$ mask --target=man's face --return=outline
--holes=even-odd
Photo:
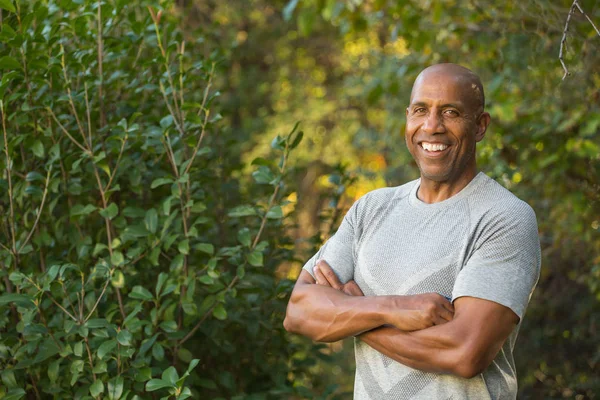
[[[413,88],[410,104],[406,111],[406,143],[421,172],[422,178],[437,182],[456,182],[465,178],[470,179],[476,173],[475,146],[483,137],[489,121],[489,114],[483,113],[477,100],[477,88],[462,77],[438,71],[423,73],[417,80]]]

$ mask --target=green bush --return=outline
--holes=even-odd
[[[284,207],[291,187],[284,182],[290,154],[303,137],[296,124],[290,133],[273,139],[273,158],[256,158],[251,179],[239,159],[241,148],[234,135],[219,123],[219,71],[228,65],[218,47],[206,54],[206,38],[200,30],[188,41],[176,27],[177,9],[171,4],[148,1],[144,6],[121,0],[99,2],[67,0],[30,2],[2,0],[2,29],[0,33],[0,100],[2,127],[0,197],[0,365],[1,375],[0,396],[6,399],[33,398],[154,398],[223,397],[278,398],[311,393],[300,382],[315,362],[304,357],[320,348],[302,340],[287,343],[281,322],[292,281],[276,278],[275,267],[292,257],[293,241],[285,232]]]

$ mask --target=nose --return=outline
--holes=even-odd
[[[446,131],[442,116],[434,110],[430,110],[430,112],[428,113],[422,126],[422,129],[425,133],[430,134],[443,133]]]

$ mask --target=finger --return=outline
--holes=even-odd
[[[347,294],[354,296],[364,296],[363,292],[362,291],[358,285],[354,280],[351,280],[345,284],[344,287],[344,292]]]
[[[323,274],[318,266],[315,266],[313,270],[315,276],[316,284],[323,286],[330,286],[329,283]]]
[[[326,261],[320,260],[316,263],[319,269],[327,280],[330,286],[336,289],[340,290],[344,289],[342,284],[335,273],[331,268]]]
[[[444,318],[444,322],[448,322],[452,320],[455,314],[444,307],[441,307],[440,310],[439,315],[443,320]]]

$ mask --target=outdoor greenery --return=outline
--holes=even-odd
[[[424,67],[437,62],[457,62],[481,74],[493,123],[478,148],[479,167],[530,204],[537,214],[543,253],[542,275],[523,324],[515,351],[521,398],[594,398],[600,391],[600,145],[600,31],[600,5],[596,1],[382,0],[177,0],[0,0],[0,398],[127,398],[351,398],[353,379],[351,344],[318,345],[283,332],[282,321],[289,294],[303,262],[333,233],[349,204],[369,190],[414,179],[419,173],[404,145],[404,113],[414,78]],[[567,77],[558,58],[562,44]]]

